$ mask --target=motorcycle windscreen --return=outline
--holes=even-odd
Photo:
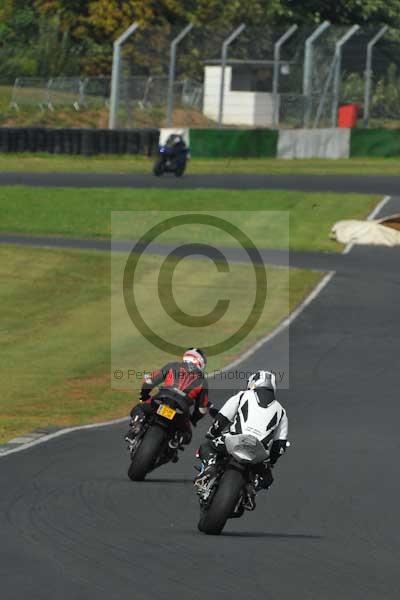
[[[228,434],[225,438],[225,443],[227,452],[240,462],[251,463],[259,463],[267,460],[269,455],[263,445],[258,439],[251,435],[245,434],[237,434],[239,435]]]

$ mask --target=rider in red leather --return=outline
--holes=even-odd
[[[203,417],[212,406],[208,398],[208,384],[203,372],[207,361],[204,354],[200,349],[190,348],[184,354],[181,362],[171,362],[149,374],[145,375],[140,394],[140,403],[132,408],[131,415],[130,429],[126,438],[130,442],[140,430],[143,421],[154,409],[152,402],[151,391],[158,386],[175,387],[187,394],[188,402],[192,409],[190,419],[183,422],[184,443],[189,443],[192,437],[191,424],[196,426],[198,421]]]

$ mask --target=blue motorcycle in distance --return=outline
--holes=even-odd
[[[171,134],[166,140],[165,144],[159,146],[157,159],[154,165],[153,170],[154,175],[159,176],[163,175],[165,173],[174,173],[176,177],[182,176],[185,171],[187,161],[189,157],[189,149],[186,144],[181,135],[175,134]]]

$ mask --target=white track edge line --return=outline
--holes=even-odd
[[[275,329],[257,342],[235,360],[218,372],[225,372],[235,367],[252,355],[261,347],[268,343],[288,327],[304,310],[321,292],[331,280],[336,271],[329,271],[322,279],[319,283],[305,299],[296,308],[291,314],[278,324]],[[76,431],[99,428],[119,424],[127,421],[129,417],[125,417],[110,421],[66,428],[44,436],[38,439],[8,450],[0,454],[0,458],[28,449],[66,434]]]
[[[300,305],[271,332],[261,339],[234,361],[218,372],[225,372],[237,366],[242,362],[251,356],[261,347],[271,341],[292,323],[324,289],[335,275],[335,271],[329,271],[322,279],[319,283]],[[121,418],[104,422],[66,428],[44,436],[40,438],[4,452],[0,454],[0,458],[25,450],[75,431],[99,428],[126,422],[128,417]],[[367,220],[372,220],[384,207],[391,199],[391,196],[386,195],[367,217]],[[348,254],[354,245],[352,242],[346,246],[341,254]]]
[[[5,456],[16,453],[35,446],[46,442],[69,433],[82,430],[99,428],[129,421],[127,416],[122,418],[116,419],[104,422],[71,427],[62,429],[53,433],[45,435],[38,439],[27,443],[17,447],[18,448],[13,448],[2,453],[0,452],[0,459]],[[13,443],[11,441],[7,443]]]

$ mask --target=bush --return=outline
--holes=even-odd
[[[371,113],[375,118],[400,119],[400,76],[396,65],[392,62],[389,66],[385,74],[381,75],[379,78],[373,75],[372,80],[372,90],[370,103],[371,109]],[[340,96],[342,102],[358,102],[362,104],[364,101],[364,88],[365,84],[364,77],[357,73],[351,73],[343,77]]]

